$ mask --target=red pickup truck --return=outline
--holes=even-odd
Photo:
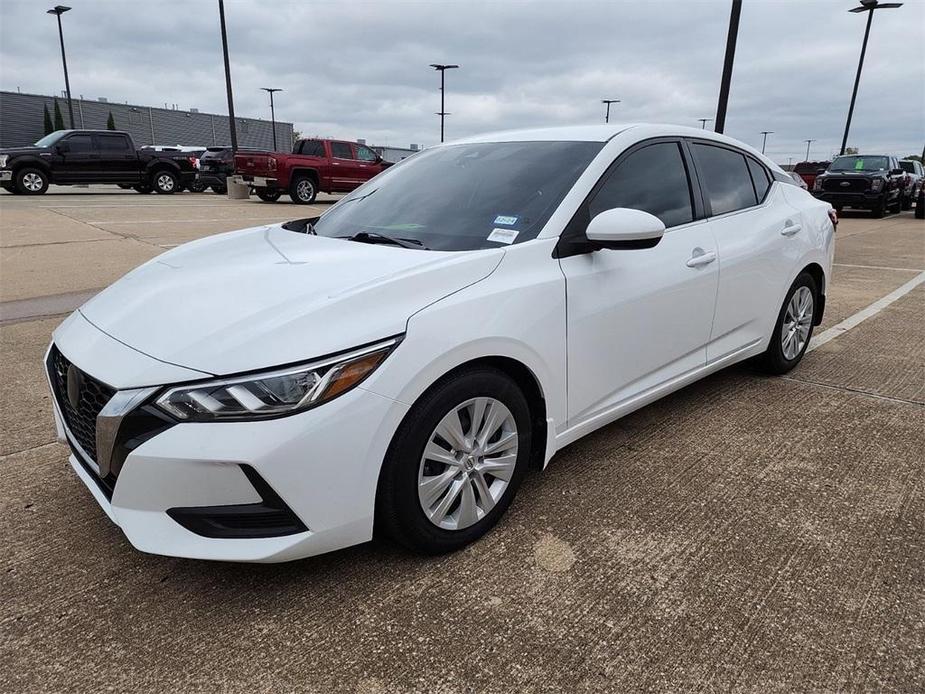
[[[327,193],[351,191],[392,164],[385,161],[370,148],[362,144],[342,141],[318,139],[303,139],[296,142],[291,154],[272,152],[240,152],[235,155],[233,182],[250,186],[261,200],[269,202],[276,201],[285,191],[296,204],[310,204],[314,201],[319,190]]]

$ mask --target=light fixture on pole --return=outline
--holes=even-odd
[[[763,140],[761,152],[763,154],[765,153],[765,149],[767,140],[767,135],[772,134],[775,132],[773,131],[760,131],[763,136]]]
[[[810,151],[811,144],[817,140],[815,139],[808,139],[803,141],[807,143],[806,157],[805,161],[809,161]]]
[[[451,114],[445,112],[445,71],[449,69],[455,69],[459,68],[459,65],[451,64],[432,64],[429,66],[440,72],[441,76],[441,84],[440,88],[441,94],[441,111],[435,115],[440,115],[440,138],[441,144],[444,140],[444,117]]]
[[[273,134],[273,145],[274,151],[277,151],[277,144],[276,127],[275,116],[274,99],[273,95],[275,92],[284,91],[280,88],[268,88],[264,87],[260,89],[268,92],[270,99],[271,119]]]
[[[605,123],[609,123],[609,118],[610,108],[611,104],[615,103],[619,103],[622,101],[615,99],[604,99],[600,102],[606,105],[605,118]]]
[[[860,0],[860,6],[848,11],[855,13],[868,12],[868,16],[860,56],[859,62],[853,89],[842,142],[840,150],[841,155],[845,154],[849,132],[855,104],[871,26],[874,11],[878,9],[888,9],[901,7],[903,3],[890,2],[882,3],[877,0]]]
[[[701,118],[699,119],[698,119],[702,126],[702,129],[705,129],[705,126],[707,122],[711,122],[714,120],[710,118]]]
[[[47,14],[52,14],[57,16],[60,43],[63,67],[65,80],[66,94],[71,130],[75,127],[74,115],[71,96],[63,37],[63,32],[61,18],[61,14],[73,8],[59,5],[51,9],[47,10]]]

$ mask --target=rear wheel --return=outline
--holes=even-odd
[[[299,177],[293,179],[290,185],[289,195],[293,202],[297,204],[310,204],[314,202],[317,194],[316,184],[312,178],[303,176]]]
[[[897,214],[901,212],[903,208],[903,201],[902,194],[896,198],[894,203],[890,207],[890,211]]]
[[[267,202],[274,202],[278,200],[282,193],[282,191],[274,188],[259,187],[255,189],[255,193],[260,200]]]
[[[915,211],[914,215],[916,219],[925,219],[925,187],[920,191],[916,199]]]
[[[155,172],[152,176],[152,181],[153,189],[159,194],[172,194],[178,191],[179,187],[178,177],[172,171],[166,170],[161,170]]]
[[[495,525],[512,501],[528,465],[532,434],[528,403],[517,384],[503,372],[490,367],[474,367],[460,372],[437,384],[412,407],[392,441],[382,469],[377,497],[377,527],[412,550],[430,554],[449,552],[460,548],[482,536]]]
[[[200,181],[193,181],[188,187],[190,192],[197,193],[201,193],[206,190],[206,186]]]
[[[902,198],[901,205],[901,210],[906,211],[912,209],[913,200],[913,196],[909,195]]]
[[[760,359],[763,367],[767,372],[778,375],[786,373],[796,366],[802,358],[809,344],[813,332],[817,291],[815,280],[809,273],[804,272],[800,274],[791,286],[780,312],[768,348]]]
[[[26,195],[35,195],[44,194],[48,188],[49,182],[47,174],[42,170],[35,168],[21,168],[15,175],[14,179],[17,192]]]

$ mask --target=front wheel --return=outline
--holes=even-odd
[[[14,184],[18,193],[26,195],[38,195],[43,194],[48,190],[49,180],[47,174],[41,170],[36,168],[23,168],[16,173],[14,179]]]
[[[274,202],[278,200],[282,193],[282,191],[274,188],[259,187],[254,190],[259,199],[265,202]]]
[[[178,177],[172,171],[166,170],[156,171],[152,176],[152,183],[154,191],[159,194],[172,194],[178,191],[179,187]]]
[[[317,190],[316,185],[313,179],[308,177],[293,178],[290,186],[289,195],[293,202],[297,204],[310,204],[314,202],[317,194]]]
[[[503,372],[490,367],[473,367],[449,377],[431,388],[411,409],[393,439],[382,468],[377,496],[377,528],[412,550],[428,554],[444,553],[458,549],[482,536],[495,525],[511,503],[528,465],[532,434],[529,406],[517,384]]]
[[[804,272],[800,274],[791,286],[780,312],[767,349],[760,359],[763,367],[768,373],[779,375],[789,372],[800,362],[810,342],[814,325],[817,288],[815,281],[809,273]]]

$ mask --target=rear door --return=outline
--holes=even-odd
[[[138,181],[140,176],[140,165],[138,156],[130,140],[126,135],[119,133],[97,133],[96,137],[99,155],[99,181],[114,183],[133,183]]]
[[[360,183],[359,171],[352,144],[347,142],[330,141],[332,174],[331,179],[334,191],[346,192],[351,191],[357,187]]]
[[[569,426],[573,426],[606,414],[622,403],[705,364],[707,343],[710,337],[717,284],[717,248],[708,224],[702,217],[698,191],[692,182],[690,162],[680,140],[664,139],[640,143],[621,155],[602,178],[563,233],[559,248],[564,248],[573,241],[586,241],[585,231],[591,219],[604,210],[621,207],[644,210],[660,218],[668,229],[655,248],[636,250],[602,250],[559,257],[567,288],[568,388]]]
[[[60,182],[75,183],[88,183],[98,180],[99,174],[99,157],[92,133],[74,133],[62,139],[59,144],[66,145],[62,153],[59,168],[55,173],[56,180]]]
[[[763,165],[748,154],[715,142],[695,141],[690,144],[704,196],[704,203],[719,252],[719,282],[712,336],[707,351],[707,361],[711,362],[766,341],[776,320],[783,294],[791,280],[791,270],[802,254],[802,219],[799,211],[788,203],[779,183],[775,182]]]

